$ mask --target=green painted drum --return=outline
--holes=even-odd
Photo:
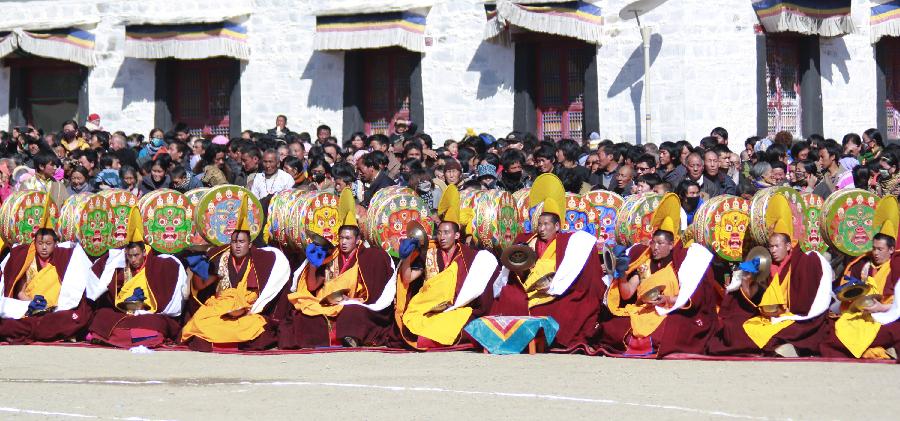
[[[88,255],[95,257],[99,256],[105,253],[109,250],[113,239],[114,223],[115,218],[114,213],[106,198],[97,194],[92,194],[85,205],[81,207],[81,213],[79,218],[79,224],[76,233],[76,238]]]
[[[425,228],[429,236],[433,234],[433,225],[429,215],[429,209],[423,200],[412,190],[406,187],[393,186],[384,189],[374,195],[367,213],[367,225],[370,231],[370,243],[381,247],[394,257],[398,256],[399,245],[400,241],[406,238],[406,228],[408,223],[412,221],[419,221]]]
[[[209,190],[209,188],[203,187],[187,191],[184,195],[188,200],[193,209],[195,216],[197,207],[199,206],[200,200]],[[198,231],[194,229],[191,235],[191,246],[206,246],[210,244]]]
[[[767,226],[765,212],[768,207],[769,200],[776,194],[780,194],[786,197],[791,208],[793,231],[793,239],[799,246],[805,243],[808,238],[805,224],[806,208],[806,204],[800,193],[795,189],[788,187],[770,187],[760,190],[756,193],[751,201],[750,210],[750,231],[753,241],[761,245],[767,245],[773,227]]]
[[[814,251],[822,253],[828,251],[828,243],[823,239],[820,225],[822,217],[822,211],[824,204],[824,200],[818,195],[811,193],[801,193],[807,206],[805,222],[807,233],[807,241],[801,245],[801,249],[805,252],[809,252]]]
[[[835,192],[823,203],[820,227],[829,246],[847,255],[856,257],[864,254],[872,249],[872,240],[876,232],[873,222],[876,206],[879,199],[875,194],[861,189],[842,189]]]
[[[70,241],[74,242],[78,240],[76,234],[79,229],[82,210],[87,204],[93,193],[79,193],[70,196],[65,200],[60,210],[60,216],[58,220],[56,230],[61,241]]]
[[[283,245],[290,245],[287,233],[287,227],[289,223],[291,212],[290,206],[295,199],[304,192],[297,190],[285,190],[274,194],[270,200],[269,205],[267,224],[268,233],[272,242]]]
[[[721,195],[704,202],[698,209],[693,222],[689,228],[691,236],[695,243],[703,245],[712,251],[725,261],[736,262],[742,261],[745,237],[748,231],[750,219],[750,202],[742,198],[728,195]]]
[[[45,192],[30,190],[20,190],[12,193],[0,207],[0,218],[2,218],[2,225],[0,225],[0,234],[8,247],[17,244],[29,244],[33,242],[35,232],[40,226],[44,211],[43,207],[47,197]],[[51,225],[56,226],[60,213],[59,209],[56,204],[51,201],[49,208]]]
[[[225,245],[231,243],[231,234],[236,229],[238,221],[238,215],[242,198],[248,196],[248,223],[250,228],[251,238],[255,239],[262,230],[263,212],[259,200],[248,189],[234,185],[221,185],[210,189],[201,197],[193,219],[193,226],[207,242],[215,246]]]
[[[191,245],[191,238],[193,227],[194,208],[190,204],[188,199],[182,194],[173,190],[167,190],[152,193],[142,197],[140,209],[143,221],[145,240],[153,249],[161,253],[172,254],[177,253]]]
[[[635,244],[649,244],[653,233],[651,222],[653,214],[658,207],[663,196],[655,193],[649,193],[641,195],[633,195],[626,198],[623,203],[617,219],[617,240],[619,244],[627,246]]]
[[[137,196],[127,190],[113,189],[100,191],[102,192],[96,193],[105,199],[112,213],[112,232],[109,243],[109,249],[123,248],[126,244],[128,221],[131,207],[137,206],[138,202]]]
[[[505,191],[494,189],[495,190],[475,191],[469,195],[471,201],[461,200],[463,209],[474,209],[474,217],[471,223],[474,238],[478,244],[487,249],[499,250],[512,245],[519,232],[520,226],[517,219],[517,210],[513,195]]]
[[[622,207],[624,200],[621,196],[613,192],[602,190],[588,192],[582,196],[586,210],[589,227],[588,232],[591,232],[598,238],[599,242],[611,247],[615,246],[616,242],[615,233],[619,211]]]

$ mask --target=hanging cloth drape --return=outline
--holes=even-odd
[[[36,56],[72,62],[90,67],[96,64],[94,54],[95,36],[92,32],[76,28],[62,28],[43,31],[28,31],[20,29],[16,29],[11,32],[0,33],[0,57],[4,57],[17,49]]]
[[[541,2],[500,0],[494,4],[486,4],[486,10],[488,22],[485,31],[485,39],[493,39],[499,36],[503,37],[510,25],[532,31],[574,38],[593,44],[600,45],[602,40],[602,29],[603,19],[600,7],[590,2],[584,1],[545,1]]]
[[[428,9],[412,9],[412,10],[362,14],[330,15],[316,16],[315,50],[343,50],[383,48],[397,46],[416,52],[425,52],[425,28]]]
[[[878,42],[881,38],[886,36],[893,37],[900,37],[900,0],[883,0],[871,7],[870,26],[870,30],[872,43]]]
[[[816,35],[830,37],[839,36],[854,32],[854,27],[851,16],[851,0],[753,0],[753,8],[766,31],[771,33],[780,32],[794,32],[809,35]]]
[[[136,25],[126,27],[125,57],[152,59],[174,58],[184,60],[192,60],[223,56],[247,61],[250,57],[250,49],[247,39],[247,29],[245,25],[231,21],[175,25]]]

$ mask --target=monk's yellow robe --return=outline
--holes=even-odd
[[[239,343],[251,341],[263,333],[266,321],[261,315],[248,312],[258,296],[256,292],[247,289],[247,279],[254,267],[251,259],[242,278],[235,288],[227,288],[217,292],[216,296],[209,298],[204,304],[184,326],[181,337],[182,342],[194,336],[198,337],[212,343]],[[237,317],[233,317],[228,314],[238,309],[246,309],[247,313]]]

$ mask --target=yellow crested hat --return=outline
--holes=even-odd
[[[44,203],[41,216],[41,220],[39,228],[44,229],[48,229],[55,230],[55,227],[52,221],[51,214],[51,210],[52,200],[51,196],[48,191],[45,195],[46,199]]]
[[[543,202],[542,213],[548,213],[556,215],[562,222],[565,218],[565,189],[560,179],[555,175],[551,173],[545,173],[537,177],[534,182],[529,193],[529,205],[533,207]]]
[[[254,234],[251,229],[249,217],[249,199],[248,194],[244,194],[241,198],[240,205],[238,209],[237,218],[234,231],[232,232],[244,231],[249,233],[251,242],[255,239]]]
[[[442,222],[452,222],[461,226],[460,209],[460,195],[456,185],[449,185],[442,194],[438,207],[438,215]]]
[[[897,198],[893,196],[885,196],[878,202],[873,220],[873,225],[879,234],[886,235],[896,240],[898,236],[898,230],[900,230],[900,207]]]
[[[765,222],[767,227],[771,230],[769,234],[782,234],[788,236],[793,244],[797,243],[794,233],[793,225],[792,221],[793,217],[788,199],[783,194],[774,194],[769,200],[765,215]]]
[[[676,241],[680,238],[681,230],[681,203],[677,194],[673,193],[668,193],[663,196],[658,207],[654,212],[651,222],[652,231],[655,232],[658,230],[668,232],[672,234]]]
[[[340,194],[337,212],[339,227],[348,226],[358,227],[358,224],[356,216],[356,203],[351,188],[345,188]]]
[[[126,244],[135,243],[144,243],[145,241],[142,216],[138,207],[136,206],[131,207],[128,219],[126,239]]]

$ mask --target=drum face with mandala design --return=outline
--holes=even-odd
[[[473,236],[478,244],[487,249],[502,249],[512,244],[519,232],[519,226],[516,216],[516,205],[511,193],[500,190],[488,190],[484,191],[471,191],[463,193],[461,199],[461,209],[474,209],[474,217],[471,223],[472,225]]]
[[[109,248],[123,248],[126,244],[128,219],[130,213],[130,209],[138,204],[138,198],[133,194],[125,190],[113,189],[99,192],[98,195],[105,198],[112,213],[112,232],[109,244]]]
[[[43,209],[46,199],[46,193],[32,190],[20,190],[12,193],[0,207],[0,217],[2,217],[2,225],[0,225],[0,234],[8,247],[14,244],[29,244],[33,242],[34,234],[40,226],[43,215]],[[60,214],[56,204],[51,201],[50,206],[50,221],[55,227]]]
[[[787,198],[791,212],[794,236],[792,237],[792,241],[799,245],[804,244],[808,238],[805,225],[806,204],[803,198],[797,190],[789,187],[770,187],[759,190],[752,198],[750,208],[750,231],[752,239],[758,244],[767,246],[771,228],[766,225],[766,218],[765,214],[770,198],[776,194],[780,194]]]
[[[534,215],[537,209],[537,206],[530,206],[529,200],[530,188],[524,188],[513,193],[513,197],[516,203],[517,215],[517,219],[521,228],[521,232],[529,234],[533,232],[532,222],[535,216]]]
[[[87,254],[95,257],[107,252],[111,248],[115,219],[114,213],[106,198],[100,195],[95,194],[90,196],[87,203],[81,209],[78,228],[76,235],[79,242]]]
[[[307,229],[325,238],[333,244],[337,244],[338,236],[337,231],[339,227],[337,219],[337,208],[339,197],[331,193],[310,191],[298,196],[295,200],[296,206],[292,212],[292,226],[291,235],[295,237],[293,241],[301,248],[305,248],[310,242],[306,231]]]
[[[262,222],[263,216],[262,207],[258,199],[247,189],[233,185],[223,185],[212,188],[200,199],[193,222],[196,230],[212,245],[219,246],[230,243],[232,233],[236,227],[241,201],[244,196],[248,196],[248,214],[247,218],[251,233],[251,238],[256,238],[262,229]]]
[[[56,227],[56,231],[61,241],[78,241],[77,233],[81,224],[80,219],[82,214],[82,210],[87,204],[92,195],[91,193],[80,193],[69,196],[60,209],[60,215]]]
[[[587,208],[588,224],[591,225],[594,233],[600,243],[605,243],[608,247],[613,247],[616,243],[615,233],[617,217],[619,210],[622,206],[624,199],[619,195],[614,192],[599,190],[587,193],[582,196],[583,202]]]
[[[269,204],[267,226],[271,240],[278,244],[288,245],[287,227],[290,220],[290,208],[292,201],[296,199],[302,192],[298,190],[284,190],[274,194],[270,200]]]
[[[177,253],[190,246],[193,224],[194,208],[190,206],[189,201],[184,195],[176,191],[168,190],[154,195],[140,207],[147,244],[160,253],[172,254]]]
[[[850,256],[860,256],[872,249],[872,239],[876,233],[873,220],[878,199],[873,193],[860,189],[841,189],[830,196],[824,202],[821,223],[821,227],[829,246],[833,247],[839,251]]]
[[[651,193],[640,195],[634,195],[627,197],[624,201],[617,218],[617,242],[622,245],[643,244],[648,244],[652,238],[652,220],[653,214],[658,207],[662,198],[662,195]]]
[[[581,196],[571,193],[566,193],[566,216],[561,225],[561,232],[568,233],[579,231],[585,231],[596,237],[595,225],[591,224],[588,214],[589,209],[586,202]]]
[[[429,216],[428,209],[423,200],[416,195],[411,189],[405,187],[393,186],[381,190],[384,194],[374,195],[369,207],[367,217],[367,224],[370,231],[370,242],[380,246],[393,256],[398,256],[399,244],[401,240],[406,238],[406,227],[409,222],[415,220],[420,222],[429,236],[433,234],[433,226]]]
[[[184,195],[188,200],[194,211],[195,215],[199,205],[200,200],[209,190],[210,188],[202,187],[187,191]],[[191,237],[191,246],[206,246],[210,244],[206,240],[197,230],[193,230]]]
[[[707,247],[723,259],[730,262],[737,262],[742,261],[744,241],[749,226],[750,216],[750,202],[737,196],[723,195],[713,198],[702,204],[695,215],[695,221],[691,226],[692,234],[694,241]]]
[[[826,252],[828,248],[827,242],[823,239],[820,225],[821,217],[824,201],[820,196],[812,193],[801,193],[806,205],[806,215],[805,223],[807,231],[807,241],[801,245],[801,249],[805,252],[816,251],[822,253]]]

